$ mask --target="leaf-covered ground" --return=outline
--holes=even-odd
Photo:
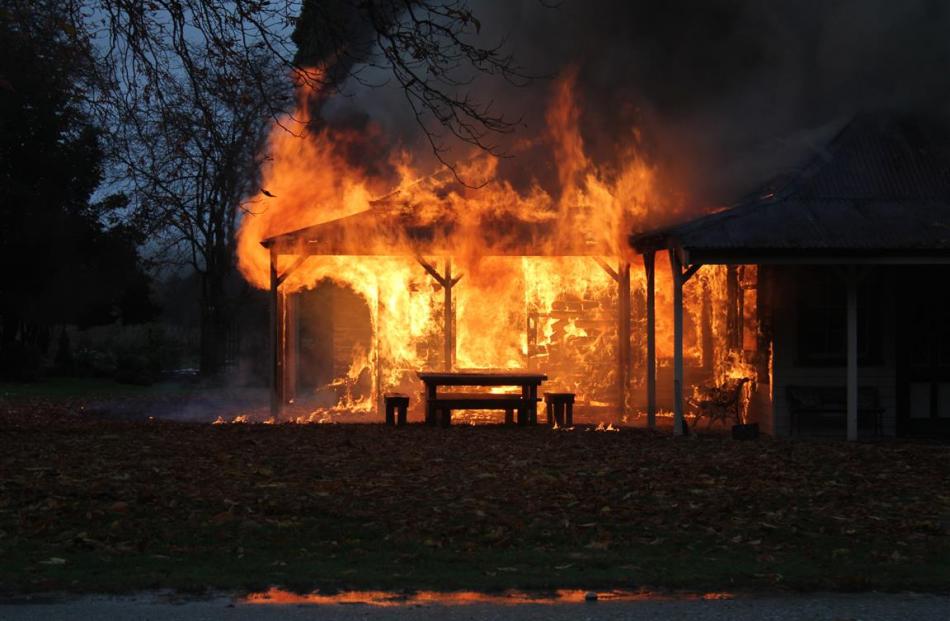
[[[78,406],[64,399],[48,404],[38,397],[0,403],[0,586],[5,591],[120,591],[152,587],[257,589],[272,584],[293,588],[493,589],[497,588],[644,587],[712,590],[795,588],[948,590],[950,582],[950,446],[929,443],[737,442],[720,436],[679,439],[632,428],[614,432],[459,426],[446,430],[413,425],[395,429],[377,425],[225,425],[109,421],[77,413]]]

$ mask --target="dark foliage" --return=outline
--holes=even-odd
[[[6,268],[0,284],[0,314],[3,318],[0,345],[13,368],[18,358],[25,364],[48,350],[51,326],[68,323],[86,326],[118,321],[139,321],[153,316],[155,309],[148,297],[149,281],[142,268],[136,248],[143,239],[130,225],[106,225],[120,217],[127,201],[118,196],[97,202],[92,199],[101,182],[103,156],[99,130],[87,119],[82,106],[85,51],[64,34],[65,17],[54,3],[4,1],[0,8],[0,126],[0,246],[0,260]]]

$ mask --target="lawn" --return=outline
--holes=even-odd
[[[739,442],[716,436],[682,440],[633,428],[614,432],[459,426],[446,430],[413,425],[397,429],[376,425],[232,425],[115,421],[77,413],[78,401],[22,396],[0,402],[0,588],[7,593],[40,591],[115,592],[162,587],[198,592],[209,588],[253,590],[275,585],[297,590],[356,588],[455,590],[641,587],[695,590],[866,589],[946,591],[950,584],[950,447],[933,443]]]

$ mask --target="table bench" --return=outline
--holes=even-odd
[[[512,423],[515,411],[518,415],[517,419],[518,425],[537,424],[538,386],[548,378],[545,374],[496,371],[460,371],[458,372],[419,372],[418,376],[425,386],[425,419],[427,424],[447,426],[451,424],[452,411],[461,409],[476,410],[498,410],[505,411],[505,423]],[[519,393],[458,392],[438,393],[439,386],[448,387],[517,387],[521,389]]]

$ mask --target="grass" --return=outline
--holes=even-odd
[[[258,590],[274,584],[303,592],[314,589],[473,590],[637,587],[700,590],[822,589],[946,591],[950,582],[950,450],[942,445],[762,441],[745,444],[717,436],[685,441],[630,428],[617,433],[486,427],[388,429],[380,425],[215,425],[109,421],[62,411],[21,420],[28,396],[0,413],[0,582],[5,592],[126,592],[149,588]]]
[[[523,549],[500,551],[488,549],[462,554],[401,546],[327,550],[325,546],[296,547],[297,541],[266,537],[245,540],[239,550],[213,549],[201,554],[133,554],[116,557],[89,551],[68,553],[69,562],[64,566],[37,567],[35,560],[47,553],[26,549],[10,557],[0,577],[10,591],[132,592],[150,589],[172,589],[187,593],[202,593],[210,590],[262,591],[274,584],[298,592],[358,589],[455,591],[470,590],[493,592],[514,588],[527,590],[637,588],[684,590],[692,592],[718,591],[831,590],[904,590],[946,592],[950,573],[945,553],[936,553],[923,565],[906,566],[884,572],[867,570],[870,557],[858,555],[833,565],[816,559],[792,558],[763,572],[753,553],[704,556],[699,545],[682,554],[665,546],[654,548],[631,546],[600,555],[580,554],[568,547],[541,552]]]

